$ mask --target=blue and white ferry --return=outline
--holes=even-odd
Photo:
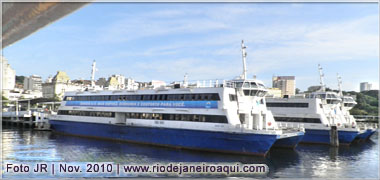
[[[342,83],[341,76],[337,75],[339,91],[338,95],[342,100],[340,104],[336,108],[337,115],[342,119],[342,122],[345,127],[357,127],[362,132],[355,138],[359,141],[369,139],[377,130],[377,124],[373,123],[360,123],[358,124],[355,118],[351,115],[349,111],[357,104],[353,97],[347,95],[343,95],[342,88]]]
[[[276,123],[271,112],[267,110],[264,97],[267,91],[262,82],[255,79],[247,79],[244,66],[244,73],[238,78],[220,83],[211,81],[208,87],[199,83],[192,84],[187,82],[156,88],[131,90],[97,91],[67,92],[57,114],[50,117],[51,128],[56,132],[80,136],[131,142],[179,148],[220,152],[259,155],[266,155],[269,149],[277,142],[279,146],[286,146],[295,147],[305,134],[301,127],[291,131],[280,129]],[[243,63],[245,66],[245,47],[242,42],[243,56]]]
[[[342,100],[336,92],[326,92],[324,86],[323,79],[323,75],[319,66],[321,81],[322,90],[308,94],[300,94],[292,97],[284,98],[278,98],[270,97],[266,98],[268,108],[273,114],[277,122],[281,125],[281,121],[295,125],[303,124],[305,129],[305,135],[301,142],[308,143],[315,143],[330,144],[330,132],[331,126],[337,126],[338,132],[339,144],[348,145],[353,142],[358,135],[364,133],[364,130],[359,129],[355,124],[348,125],[346,119],[342,115],[342,110],[341,106]]]

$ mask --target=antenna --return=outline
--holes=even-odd
[[[318,64],[319,73],[320,77],[320,84],[322,88],[322,92],[325,92],[325,86],[323,78],[324,78],[324,75],[322,71],[322,68],[320,64]]]
[[[92,64],[91,79],[91,86],[94,87],[95,87],[95,76],[96,66],[96,62],[94,59]]]
[[[186,88],[188,84],[188,73],[185,73],[184,78],[183,84]]]
[[[338,72],[337,74],[338,85],[339,91],[339,96],[343,97],[341,96],[343,96],[342,89],[342,80],[341,76],[339,76]]]
[[[247,75],[246,64],[246,55],[247,57],[246,46],[245,47],[244,42],[242,39],[241,50],[242,48],[242,53],[243,67],[243,71],[242,78],[245,79],[246,79]]]

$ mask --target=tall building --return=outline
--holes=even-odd
[[[360,92],[367,91],[371,90],[372,86],[373,85],[367,82],[363,82],[361,83],[360,84]]]
[[[272,80],[273,86],[273,88],[277,88],[281,90],[281,96],[283,97],[284,95],[293,96],[295,95],[295,76],[273,76]]]
[[[24,79],[23,88],[24,90],[37,91],[42,91],[42,80],[41,76],[36,75],[32,75],[28,77],[25,77]]]
[[[5,57],[1,56],[2,66],[2,90],[13,90],[15,86],[16,78],[16,74],[15,70],[11,68],[10,64],[8,64],[8,60]]]

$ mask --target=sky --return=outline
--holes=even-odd
[[[377,3],[91,3],[19,41],[3,49],[3,56],[7,58],[12,68],[16,69],[16,74],[27,76],[34,74],[39,75],[46,79],[49,75],[54,76],[58,70],[65,71],[71,79],[90,79],[92,61],[96,60],[97,66],[96,79],[114,74],[121,74],[139,81],[161,80],[169,82],[182,80],[186,72],[190,80],[231,79],[242,74],[241,40],[244,40],[247,50],[247,71],[250,78],[254,76],[263,81],[267,87],[272,87],[271,76],[296,76],[296,87],[304,91],[310,86],[319,85],[318,63],[322,65],[325,76],[324,80],[328,88],[337,89],[337,72],[342,77],[343,89],[359,91],[359,82],[370,82],[377,90],[379,86],[379,11]]]

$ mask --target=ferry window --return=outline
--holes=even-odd
[[[215,93],[213,94],[212,95],[211,101],[212,100],[220,100],[219,94]]]
[[[151,99],[151,95],[143,95],[143,100],[150,100]]]
[[[174,100],[175,95],[174,94],[170,94],[167,96],[167,100],[172,101]]]
[[[163,100],[167,100],[167,96],[169,95],[162,95],[163,97],[162,101]]]
[[[255,82],[251,82],[251,87],[256,88],[258,87],[256,83]]]
[[[210,95],[208,94],[202,94],[202,99],[205,100],[209,100]]]
[[[259,83],[258,82],[258,86],[261,88],[265,88],[265,86],[263,84]]]
[[[243,84],[243,82],[237,82],[236,85],[237,88],[241,88]]]
[[[327,98],[332,98],[332,95],[331,94],[327,94]]]
[[[291,108],[295,107],[298,108],[298,107],[302,108],[306,108],[308,107],[308,103],[267,103],[269,102],[266,103],[267,107],[287,107]]]
[[[180,117],[181,119],[180,114],[175,114],[175,118],[173,119],[177,120],[181,120]]]
[[[251,95],[252,96],[256,96],[258,91],[259,90],[251,90],[250,96]],[[259,93],[259,95],[260,95],[260,94]]]
[[[233,94],[231,94],[229,95],[230,101],[237,101],[237,96]]]
[[[245,82],[243,86],[245,88],[250,88],[250,86],[249,82]]]
[[[191,94],[191,98],[192,100],[196,100],[197,98],[197,94]]]
[[[250,90],[243,90],[245,96],[249,96],[250,94]]]
[[[320,119],[316,118],[303,118],[287,117],[275,117],[275,120],[281,122],[294,122],[309,123],[321,123]]]
[[[263,91],[259,91],[258,94],[259,97],[263,97],[265,94],[265,92]]]
[[[195,99],[199,100],[202,100],[202,95],[201,94],[197,94],[196,96],[197,98]]]
[[[179,99],[180,100],[184,100],[184,94],[180,94],[178,95]]]
[[[188,101],[192,100],[192,94],[185,94],[184,100]]]

